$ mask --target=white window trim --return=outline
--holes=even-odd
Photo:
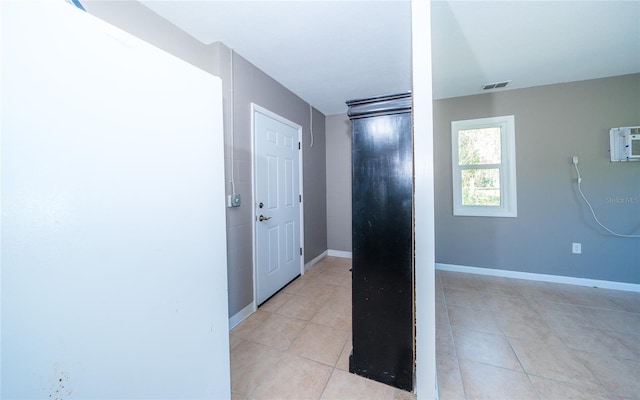
[[[514,115],[456,121],[451,121],[452,155],[453,197],[453,215],[458,216],[513,217],[517,217],[516,159],[515,148],[515,120]],[[462,204],[461,174],[463,169],[458,164],[458,131],[463,130],[474,129],[501,126],[501,141],[500,188],[501,206],[468,206]]]

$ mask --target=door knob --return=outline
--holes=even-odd
[[[265,221],[271,219],[271,217],[265,217],[262,215],[261,214],[258,218],[258,219],[260,222]]]

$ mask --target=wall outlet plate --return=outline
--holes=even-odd
[[[232,194],[227,196],[227,206],[230,207],[239,207],[241,204],[241,197],[239,193],[234,193]]]
[[[577,254],[581,254],[581,243],[572,243],[572,253]]]

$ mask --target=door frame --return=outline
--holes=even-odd
[[[252,247],[253,255],[252,259],[253,263],[253,299],[252,303],[254,312],[258,308],[257,299],[257,238],[256,221],[257,217],[256,210],[256,187],[257,183],[256,176],[256,158],[257,154],[256,149],[255,114],[258,112],[278,121],[295,129],[298,131],[298,141],[300,145],[300,149],[298,153],[299,189],[299,193],[301,197],[299,204],[299,223],[300,246],[302,250],[300,256],[300,275],[304,275],[304,257],[305,253],[304,248],[304,205],[303,182],[303,161],[302,138],[302,126],[291,121],[253,102],[251,104],[251,176],[252,198]]]

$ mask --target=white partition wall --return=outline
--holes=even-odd
[[[4,0],[1,5],[1,275],[1,399],[134,398],[224,399],[230,396],[221,84],[219,79],[110,26],[63,1],[28,2]]]
[[[415,191],[414,196],[415,273],[416,357],[416,393],[419,400],[438,399],[437,378],[436,374],[435,291],[434,175],[433,150],[433,123],[431,41],[431,1],[412,0],[412,62],[413,90],[414,178]]]

